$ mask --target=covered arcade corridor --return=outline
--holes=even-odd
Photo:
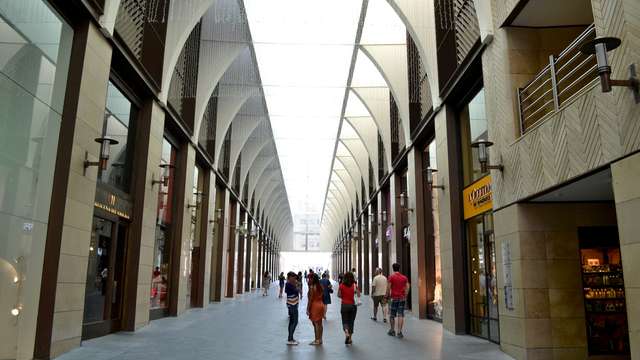
[[[0,360],[329,359],[640,360],[640,9],[639,0],[0,0]],[[308,271],[326,274],[311,313],[319,325],[328,282],[347,284],[343,313],[335,290],[323,340],[310,347],[312,330],[302,302],[297,334],[286,337],[287,318],[296,319],[295,294],[288,309],[281,298],[259,296],[260,288],[277,285],[279,276],[292,271],[290,291],[306,285]],[[369,318],[374,299],[408,315],[406,329],[395,334]],[[352,348],[340,322],[349,327],[358,308]],[[362,291],[363,306],[353,304],[356,289]]]

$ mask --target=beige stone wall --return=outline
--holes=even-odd
[[[83,313],[86,277],[97,176],[97,167],[87,168],[87,173],[83,176],[85,152],[89,152],[89,161],[97,161],[99,154],[99,145],[93,140],[101,136],[109,77],[112,48],[94,24],[90,24],[85,55],[74,138],[63,227],[57,284],[54,313],[51,352],[54,357],[79,345],[82,332]]]
[[[136,301],[135,326],[136,329],[146,325],[149,321],[151,280],[153,269],[153,261],[156,235],[157,209],[159,185],[151,185],[151,179],[159,179],[161,176],[160,164],[164,131],[165,112],[154,100],[151,104],[151,124],[149,138],[149,146],[147,162],[145,190],[144,195],[144,206],[142,222],[142,233],[139,264],[138,283]]]
[[[640,229],[640,153],[635,154],[611,165],[618,223],[625,285],[627,313],[629,326],[632,360],[640,359],[640,275]]]
[[[560,107],[560,111],[544,119],[538,126],[519,138],[519,120],[517,116],[516,89],[528,80],[529,73],[533,72],[540,57],[534,49],[553,50],[555,41],[564,42],[570,35],[570,30],[559,31],[558,36],[539,31],[537,38],[531,34],[535,30],[499,28],[504,0],[492,0],[494,21],[494,40],[486,49],[482,56],[484,78],[493,80],[485,82],[486,109],[489,122],[489,138],[496,144],[491,150],[492,158],[502,162],[506,169],[501,173],[494,171],[494,208],[500,208],[573,179],[639,149],[640,145],[640,129],[637,125],[637,120],[640,116],[640,107],[635,104],[630,91],[624,88],[615,88],[611,93],[603,94],[596,81],[573,100]],[[626,78],[629,63],[640,63],[640,54],[637,50],[640,46],[640,16],[636,1],[631,0],[592,0],[592,8],[598,36],[617,36],[624,40],[621,47],[610,54],[614,78]],[[544,45],[552,39],[551,46]]]
[[[583,226],[605,226],[616,225],[616,216],[613,204],[529,204],[512,205],[494,213],[495,226],[499,313],[501,341],[501,349],[517,359],[585,359],[587,355],[587,345],[578,236],[577,228]],[[509,246],[513,292],[513,310],[505,308],[503,252],[504,247]]]

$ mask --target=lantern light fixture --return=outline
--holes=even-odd
[[[478,160],[480,164],[481,168],[481,172],[484,173],[488,172],[488,170],[498,170],[502,172],[504,169],[503,165],[500,164],[496,165],[489,165],[489,159],[488,148],[493,146],[493,142],[486,140],[481,139],[471,143],[471,148],[478,148]]]
[[[412,212],[414,211],[414,209],[408,207],[409,200],[408,195],[404,192],[403,192],[399,195],[398,199],[399,198],[400,207],[403,211]]]
[[[600,78],[601,88],[603,93],[611,92],[613,86],[629,87],[633,93],[635,102],[640,104],[640,80],[638,77],[635,64],[630,64],[628,69],[629,71],[629,78],[625,80],[619,80],[611,79],[611,67],[609,63],[607,53],[617,48],[621,45],[621,39],[614,37],[598,37],[584,44],[579,50],[586,55],[595,55],[597,63],[597,71]]]
[[[152,177],[152,186],[156,184],[161,184],[165,187],[169,185],[170,174],[170,170],[175,168],[175,166],[171,164],[166,164],[165,163],[158,165],[161,169],[162,175],[161,173],[160,179],[157,180]]]
[[[426,174],[426,178],[427,184],[430,189],[434,189],[435,188],[444,190],[446,186],[442,185],[434,185],[434,175],[439,170],[429,167],[425,170]]]
[[[106,171],[108,167],[108,161],[110,157],[111,145],[115,145],[119,143],[118,141],[112,138],[105,137],[95,138],[95,142],[100,143],[100,153],[98,161],[89,161],[89,153],[87,150],[85,153],[84,170],[83,175],[86,175],[87,168],[94,166],[98,167],[98,169],[102,171]]]

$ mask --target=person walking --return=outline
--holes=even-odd
[[[355,301],[356,294],[359,295],[359,291],[352,272],[346,272],[344,275],[338,291],[338,297],[341,298],[341,313],[343,328],[345,335],[345,344],[348,345],[352,344],[352,336],[354,332],[354,324],[357,312],[357,307]]]
[[[272,280],[272,278],[269,272],[270,271],[265,271],[263,275],[263,296],[268,296],[268,291],[270,287]]]
[[[331,303],[331,293],[333,293],[333,290],[331,282],[329,279],[329,276],[327,272],[322,273],[322,280],[321,278],[320,283],[323,289],[323,300],[324,308],[323,317],[326,321],[326,315],[329,303],[330,305]]]
[[[406,298],[409,292],[410,284],[407,277],[400,273],[400,264],[394,263],[392,266],[394,273],[389,276],[388,280],[387,295],[391,298],[390,321],[390,330],[388,331],[388,335],[403,338],[404,312],[406,302]],[[396,330],[396,324],[397,326],[397,333]]]
[[[281,272],[278,278],[279,284],[279,298],[282,298],[283,296],[283,292],[286,278],[285,277],[284,272]]]
[[[309,286],[308,297],[307,314],[313,325],[314,329],[315,339],[310,345],[322,345],[323,327],[322,321],[324,313],[323,294],[323,288],[320,282],[320,280],[317,274],[313,273],[310,277]]]
[[[386,303],[385,299],[387,292],[388,283],[387,279],[383,274],[382,268],[377,268],[375,271],[375,277],[373,278],[372,285],[373,312],[372,320],[377,321],[378,308],[382,307],[383,322],[387,323]]]
[[[294,272],[289,272],[287,275],[287,281],[285,287],[285,292],[287,297],[287,301],[286,305],[288,310],[289,319],[288,330],[288,336],[287,345],[296,345],[300,344],[294,339],[294,333],[298,323],[298,306],[300,298],[297,283],[298,283],[297,276]]]

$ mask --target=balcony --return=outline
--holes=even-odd
[[[595,26],[591,25],[565,48],[558,56],[550,55],[548,64],[528,83],[517,91],[521,134],[525,133],[548,116],[556,112],[565,104],[569,102],[579,94],[581,90],[590,85],[597,77],[595,56],[582,54],[579,50],[584,43],[594,39],[596,35]]]

